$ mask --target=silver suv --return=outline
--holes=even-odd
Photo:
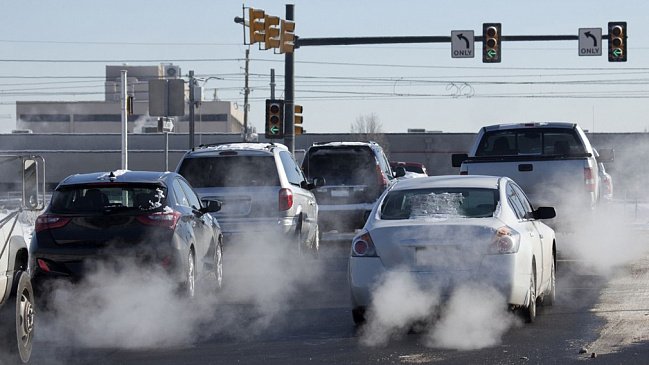
[[[225,144],[202,145],[187,152],[181,160],[176,171],[187,179],[202,199],[215,199],[222,202],[222,209],[214,214],[221,226],[226,246],[237,242],[266,241],[279,244],[287,242],[295,244],[300,252],[309,251],[317,255],[319,244],[318,219],[318,208],[315,197],[311,191],[316,186],[308,182],[286,146],[275,143],[229,143]]]

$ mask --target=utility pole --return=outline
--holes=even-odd
[[[285,55],[285,99],[284,104],[285,108],[284,117],[284,131],[285,135],[284,142],[293,155],[295,151],[294,124],[294,52],[287,52]],[[294,21],[294,4],[286,4],[286,20],[290,21]]]
[[[127,139],[128,126],[127,97],[128,99],[127,88],[127,70],[121,70],[120,101],[122,129],[121,132],[121,170],[128,170],[128,159],[127,150],[128,152]]]
[[[195,82],[194,75],[194,71],[190,69],[189,74],[189,149],[194,149],[195,122],[194,107],[195,103],[194,96],[194,88]]]
[[[248,112],[249,106],[248,101],[250,89],[249,91],[249,49],[246,49],[245,54],[245,74],[244,97],[244,113],[243,130],[244,128],[243,135],[243,141],[246,142],[248,141]]]

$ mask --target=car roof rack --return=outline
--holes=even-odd
[[[273,142],[248,142],[238,141],[234,141],[232,142],[221,142],[202,144],[192,148],[191,150],[194,151],[197,149],[207,148],[211,147],[215,147],[223,145],[238,144],[266,144],[266,148],[270,148],[278,145]]]

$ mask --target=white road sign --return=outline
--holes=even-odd
[[[579,56],[602,56],[602,28],[579,28]]]
[[[451,31],[451,44],[452,58],[471,58],[475,57],[474,46],[474,31],[470,30],[458,31]]]

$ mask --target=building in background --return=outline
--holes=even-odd
[[[36,133],[121,133],[120,86],[121,70],[127,70],[127,94],[133,97],[133,114],[128,116],[128,133],[146,133],[158,131],[158,116],[149,116],[149,81],[157,79],[171,79],[182,78],[179,66],[168,64],[162,64],[157,66],[106,66],[105,97],[103,101],[16,101],[16,130],[32,131]],[[243,129],[243,110],[238,108],[235,102],[212,100],[210,101],[201,101],[195,111],[195,133],[240,133]],[[184,133],[189,132],[189,109],[187,104],[184,117],[173,117],[173,132]],[[185,103],[189,98],[188,83],[185,83]]]

